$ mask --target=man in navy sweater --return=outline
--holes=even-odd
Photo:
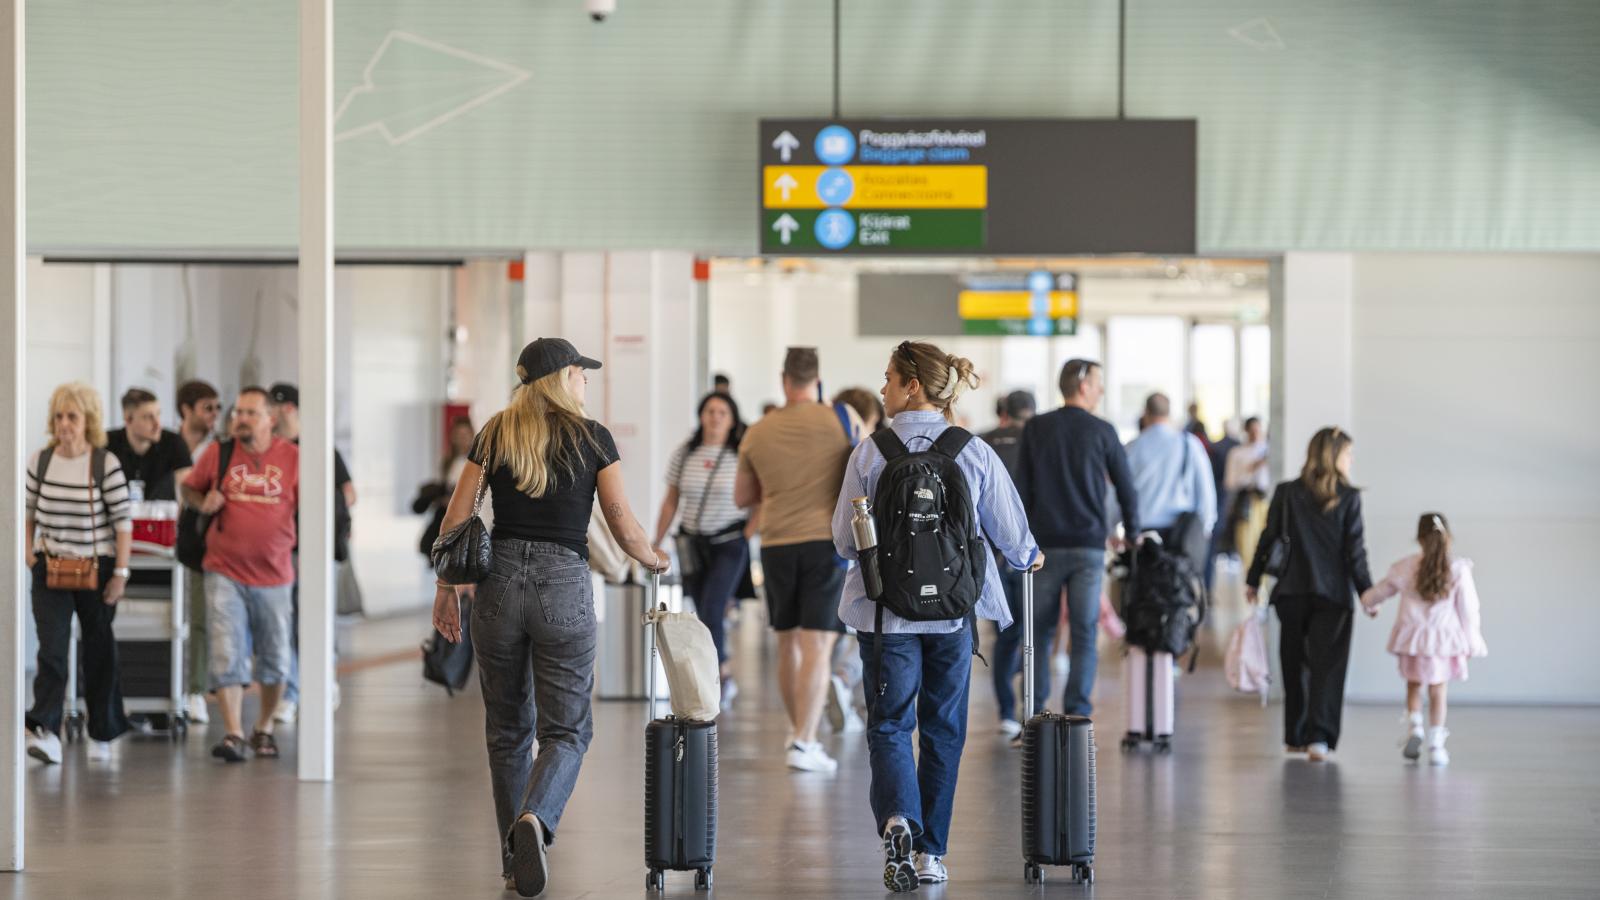
[[[1115,488],[1127,535],[1138,535],[1138,502],[1126,454],[1113,426],[1093,413],[1104,393],[1103,371],[1096,362],[1074,358],[1064,365],[1059,383],[1065,406],[1029,420],[1022,434],[1016,480],[1032,530],[1047,560],[1036,577],[1035,646],[1050,647],[1059,617],[1062,588],[1066,587],[1071,644],[1071,666],[1064,695],[1062,713],[1089,716],[1097,661],[1096,639],[1106,547],[1110,533],[1106,500],[1107,479]],[[1050,691],[1050,665],[1035,665],[1035,704],[1041,709]]]

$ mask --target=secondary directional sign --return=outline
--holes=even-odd
[[[980,253],[1029,255],[1126,252],[1195,253],[1195,192],[1196,126],[1193,120],[826,120],[763,120],[760,124],[761,251],[768,253]]]

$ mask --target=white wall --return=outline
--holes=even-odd
[[[1363,486],[1369,545],[1376,578],[1390,561],[1412,550],[1416,517],[1433,509],[1450,517],[1460,553],[1474,559],[1490,657],[1472,663],[1472,679],[1451,691],[1452,700],[1600,703],[1600,657],[1593,648],[1600,631],[1600,599],[1592,564],[1600,528],[1600,256],[1410,255],[1361,254],[1354,257],[1351,430],[1356,439],[1355,480]],[[1394,614],[1390,608],[1376,625],[1358,622],[1349,680],[1349,696],[1399,702],[1403,688],[1383,647]]]

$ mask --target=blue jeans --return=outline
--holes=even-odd
[[[725,623],[729,604],[748,563],[749,545],[742,534],[735,538],[713,546],[706,568],[702,571],[685,578],[686,593],[694,599],[697,615],[710,632],[721,663],[727,663],[729,656],[726,645]]]
[[[213,688],[248,685],[252,681],[251,656],[255,657],[254,681],[264,685],[284,684],[289,677],[293,659],[292,643],[292,584],[265,586],[244,585],[216,572],[205,572],[204,577],[207,600],[207,626],[210,649],[210,674]]]
[[[1013,621],[1011,626],[999,631],[994,647],[993,682],[1000,720],[1016,720],[1016,698],[1012,683],[1021,666],[1021,647],[1024,635],[1023,614],[1023,596],[1026,573],[1012,569],[1002,561],[999,565],[1000,579]]]
[[[504,862],[509,869],[511,828],[524,812],[533,812],[543,824],[552,844],[593,734],[591,701],[596,634],[589,566],[574,551],[556,544],[515,540],[495,540],[492,573],[478,588],[472,608],[471,635],[485,709],[485,728],[493,794]],[[537,729],[538,755],[531,753]]]
[[[945,856],[960,760],[965,741],[972,645],[970,633],[965,629],[951,634],[880,634],[857,632],[861,657],[869,676],[863,680],[868,709],[868,743],[871,772],[870,800],[879,835],[890,817],[901,815],[911,824],[916,851]],[[882,680],[888,687],[878,696],[874,679],[875,648],[883,642]],[[918,753],[913,754],[912,731],[918,732]]]
[[[1071,645],[1071,664],[1063,699],[1062,713],[1087,716],[1092,714],[1091,698],[1097,666],[1096,630],[1098,626],[1101,587],[1105,565],[1105,552],[1099,548],[1045,548],[1046,563],[1035,577],[1035,714],[1042,709],[1051,691],[1051,671],[1048,650],[1052,645],[1059,617],[1062,588],[1066,588]]]

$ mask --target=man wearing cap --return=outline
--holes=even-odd
[[[334,514],[334,558],[340,563],[348,559],[351,518],[349,508],[356,503],[356,492],[351,475],[339,451],[334,448],[335,509]],[[276,412],[276,435],[298,446],[301,432],[298,404],[298,391],[296,385],[280,382],[269,387],[269,395]],[[298,676],[298,586],[297,582],[292,597],[294,609],[292,643],[294,655],[290,676],[283,701],[279,705],[276,715],[278,722],[288,724],[297,719],[299,693]],[[335,709],[337,705],[338,692],[335,684]],[[296,572],[298,548],[296,544]]]
[[[815,738],[829,687],[831,650],[844,627],[836,615],[846,572],[833,548],[831,520],[852,447],[863,433],[860,417],[845,403],[834,409],[820,402],[819,365],[815,348],[789,348],[781,377],[787,404],[754,424],[740,443],[734,502],[742,508],[761,503],[761,557],[770,623],[778,635],[778,682],[790,720],[791,732],[786,748],[788,766],[796,770],[833,772],[838,766]]]
[[[1026,574],[1001,564],[998,568],[1004,592],[1011,612],[1012,624],[998,633],[995,645],[995,659],[992,674],[1000,721],[998,732],[1008,740],[1020,734],[1022,727],[1016,714],[1016,699],[1012,681],[1020,667],[1020,645],[1023,634],[1023,580]],[[1024,427],[1036,410],[1036,400],[1029,391],[1017,390],[1006,395],[999,403],[1000,422],[998,427],[980,436],[995,449],[1012,481],[1017,479],[1020,443]]]

